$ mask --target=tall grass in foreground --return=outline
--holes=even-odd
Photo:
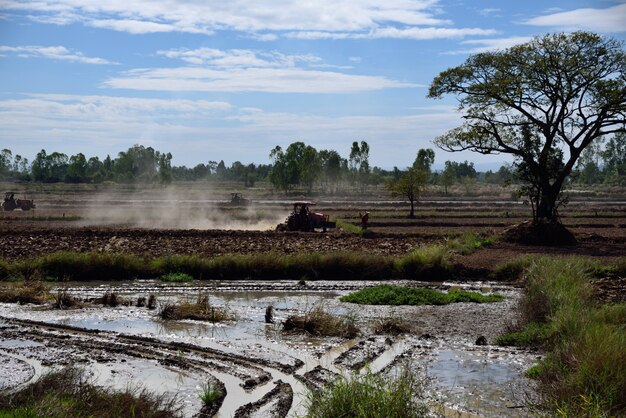
[[[125,391],[114,391],[90,384],[81,371],[75,368],[66,368],[45,375],[35,382],[17,392],[0,394],[0,417],[65,417],[69,418],[88,417],[100,418],[111,417],[126,417],[169,418],[182,416],[181,409],[175,399],[155,395],[145,390],[126,389]]]
[[[626,304],[598,305],[590,279],[599,270],[597,265],[584,259],[574,257],[558,259],[540,258],[534,259],[526,271],[527,283],[525,292],[520,304],[522,326],[518,332],[501,337],[498,342],[503,345],[533,345],[545,348],[549,353],[528,374],[537,378],[547,398],[546,405],[554,414],[564,417],[594,417],[623,416],[626,412]]]
[[[396,418],[415,418],[429,416],[428,407],[418,398],[423,396],[423,386],[408,370],[395,379],[366,371],[364,375],[354,374],[349,378],[341,378],[320,390],[310,392],[307,399],[307,418],[333,418],[342,417],[365,418],[391,417]]]

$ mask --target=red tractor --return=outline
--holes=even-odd
[[[4,200],[1,206],[4,211],[12,211],[16,209],[20,209],[24,211],[27,211],[31,209],[35,208],[33,200],[21,199],[14,199],[15,192],[6,192],[5,195]]]
[[[312,232],[316,229],[321,229],[325,232],[329,228],[335,228],[337,223],[329,221],[329,216],[321,213],[312,212],[309,208],[309,206],[314,206],[316,203],[306,202],[294,202],[293,210],[289,215],[284,223],[277,226],[277,230],[281,231],[295,231]]]

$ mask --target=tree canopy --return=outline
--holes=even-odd
[[[558,201],[562,189],[583,150],[600,136],[625,131],[626,99],[626,56],[621,41],[586,32],[577,32],[569,34],[549,34],[502,51],[481,53],[469,57],[464,64],[444,71],[433,80],[429,90],[429,97],[438,98],[446,94],[457,94],[465,123],[435,140],[436,144],[444,150],[453,151],[469,150],[484,154],[506,153],[514,156],[516,165],[523,173],[522,179],[529,184],[530,197],[536,207],[534,219],[556,220]]]

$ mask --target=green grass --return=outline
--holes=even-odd
[[[458,237],[450,239],[446,243],[446,247],[453,252],[465,255],[470,254],[483,247],[491,245],[494,241],[494,239],[480,234],[475,234],[470,232],[466,232]]]
[[[340,417],[363,418],[389,417],[398,418],[413,418],[430,416],[427,406],[419,397],[423,397],[423,386],[410,372],[403,372],[398,378],[391,378],[366,371],[364,375],[354,374],[349,378],[341,378],[320,390],[310,392],[307,399],[307,418],[333,418]]]
[[[453,290],[446,293],[432,289],[418,288],[390,285],[381,285],[363,289],[340,298],[341,302],[347,302],[360,304],[381,305],[444,305],[452,303],[464,302],[485,303],[502,301],[504,297],[496,294],[488,295],[461,290]]]
[[[80,370],[73,368],[66,368],[45,375],[37,381],[14,393],[6,393],[0,394],[0,417],[24,418],[53,417],[66,417],[70,418],[89,417],[97,418],[114,417],[132,417],[161,418],[178,417],[182,416],[180,409],[175,400],[153,394],[144,390],[127,389],[123,391],[115,391],[91,385]]]
[[[189,276],[201,280],[231,280],[244,279],[281,280],[360,280],[405,279],[440,280],[452,277],[451,253],[444,245],[420,247],[406,256],[398,257],[370,254],[363,252],[340,251],[328,253],[298,253],[290,255],[275,252],[244,255],[233,254],[214,257],[205,257],[198,255],[174,255],[149,259],[129,254],[60,252],[40,257],[12,262],[0,261],[0,277],[4,276],[5,281],[13,277],[29,277],[35,274],[53,281],[85,281],[102,280],[109,281]]]
[[[199,399],[202,400],[204,407],[210,407],[214,406],[223,395],[221,390],[218,386],[208,383],[202,386],[202,391],[199,396]]]
[[[558,259],[542,257],[532,260],[525,272],[527,283],[520,305],[520,329],[516,332],[500,337],[498,343],[542,347],[548,354],[528,373],[539,381],[541,388],[547,396],[546,408],[555,415],[565,417],[589,417],[622,416],[626,413],[626,304],[599,305],[595,298],[591,279],[603,271],[598,264],[579,257],[562,258]]]
[[[193,281],[193,276],[189,275],[190,274],[177,272],[175,273],[170,273],[164,274],[159,277],[159,280],[167,282],[172,282],[177,283],[188,282]]]
[[[370,236],[374,233],[368,229],[363,229],[360,225],[356,225],[352,222],[344,220],[338,219],[336,221],[336,227],[342,229],[346,232],[358,235],[365,236]]]

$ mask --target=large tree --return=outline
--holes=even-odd
[[[620,41],[586,32],[577,32],[569,34],[550,34],[502,51],[481,53],[469,57],[464,64],[444,71],[435,78],[429,90],[429,97],[438,98],[446,94],[458,95],[465,122],[459,127],[436,139],[436,144],[443,149],[451,151],[469,150],[484,154],[511,154],[537,199],[534,220],[557,221],[557,208],[561,191],[582,151],[603,135],[625,130],[626,100],[626,54]]]

